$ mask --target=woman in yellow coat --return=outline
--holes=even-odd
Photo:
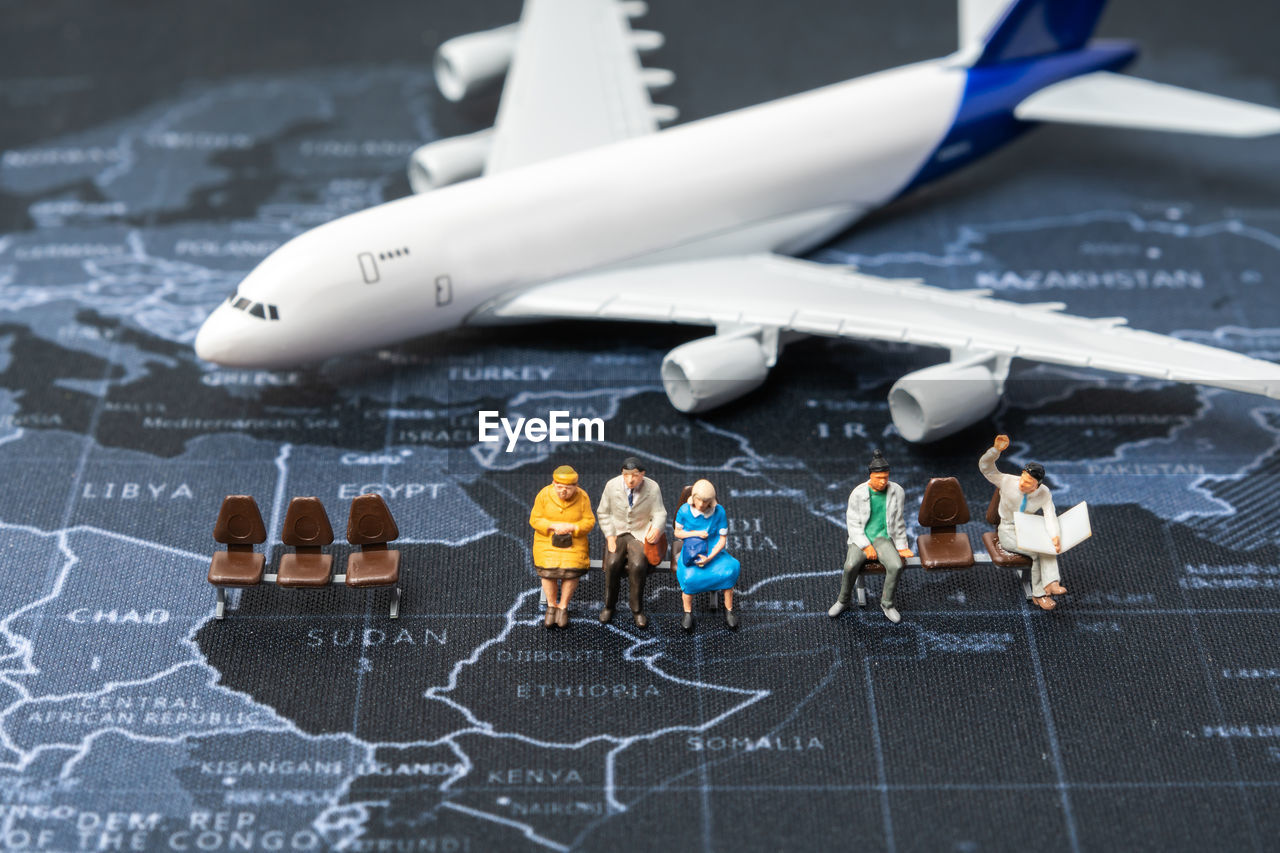
[[[567,464],[553,471],[553,482],[541,490],[535,499],[529,521],[534,530],[533,561],[541,580],[547,603],[544,627],[567,627],[569,623],[567,608],[582,574],[589,569],[588,536],[596,522],[588,496],[578,486],[578,473]]]

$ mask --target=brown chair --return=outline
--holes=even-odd
[[[322,547],[332,544],[334,536],[327,514],[320,500],[315,497],[296,497],[291,500],[284,520],[281,541],[296,551],[282,555],[276,579],[277,585],[293,588],[316,588],[330,584],[333,559],[332,555],[322,553]]]
[[[959,481],[955,477],[931,478],[926,487],[918,515],[919,525],[929,528],[929,533],[920,535],[916,541],[922,567],[928,570],[949,570],[966,569],[974,565],[974,556],[967,534],[957,531],[957,526],[970,522],[970,513]]]
[[[253,547],[266,541],[266,532],[260,511],[253,497],[246,495],[229,495],[222,503],[213,534],[215,541],[227,545],[227,550],[214,552],[207,580],[216,587],[216,619],[225,619],[226,587],[241,588],[259,585],[263,580],[265,555],[254,552]]]
[[[1032,598],[1029,575],[1032,559],[1022,554],[1007,551],[999,545],[997,530],[992,530],[982,534],[982,540],[993,565],[999,568],[1011,569],[1018,575],[1024,589],[1024,594],[1028,599]],[[999,511],[1000,493],[998,487],[994,493],[986,511],[986,521],[994,527],[998,527],[1000,523]]]
[[[692,484],[687,484],[682,487],[678,501],[674,509],[668,512],[674,532],[675,517],[680,508],[688,502],[691,496],[693,488]],[[670,540],[671,549],[668,553],[670,571],[675,575],[678,553],[683,549],[684,540],[677,538],[673,534]],[[711,597],[712,609],[715,609],[716,596],[712,593]]]
[[[390,605],[390,618],[398,618],[401,591],[398,585],[399,577],[400,551],[388,549],[387,543],[399,537],[398,528],[383,498],[374,494],[365,494],[355,498],[351,506],[346,536],[349,543],[360,547],[360,551],[352,553],[348,559],[345,582],[348,587],[361,588],[392,586],[393,590]]]

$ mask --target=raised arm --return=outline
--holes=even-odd
[[[1000,455],[1009,445],[1009,436],[1001,434],[996,437],[991,447],[981,457],[978,464],[980,471],[987,480],[999,488],[1002,476],[995,464]]]

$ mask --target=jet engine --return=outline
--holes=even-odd
[[[421,193],[477,177],[482,173],[492,146],[492,128],[470,134],[439,140],[420,147],[410,157],[408,171],[409,181],[414,192]]]
[[[680,411],[689,413],[709,410],[743,396],[761,385],[768,375],[771,360],[761,342],[753,335],[714,335],[681,345],[669,352],[662,362],[661,374],[665,390],[673,406]]]
[[[458,102],[476,93],[505,75],[511,62],[518,31],[518,24],[510,24],[502,27],[455,37],[441,44],[437,50],[434,65],[434,72],[439,91],[449,101]]]
[[[1008,362],[1001,364],[990,356],[977,360],[943,363],[902,376],[890,389],[888,400],[891,417],[900,434],[910,442],[924,442],[936,440],[959,431],[992,413],[998,405]]]

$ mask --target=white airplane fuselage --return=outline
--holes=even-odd
[[[1105,0],[1020,0],[967,2],[962,51],[654,133],[645,106],[614,90],[603,105],[588,90],[559,105],[554,92],[573,91],[563,65],[548,61],[559,45],[566,5],[528,1],[515,48],[508,28],[460,37],[440,46],[445,81],[509,70],[495,129],[429,144],[415,152],[409,178],[422,193],[346,216],[293,238],[266,258],[208,318],[194,341],[200,358],[227,366],[275,368],[307,363],[474,323],[566,317],[679,322],[717,327],[713,336],[679,345],[664,357],[661,376],[669,401],[682,412],[704,411],[747,393],[765,381],[785,335],[818,334],[946,347],[952,360],[902,376],[889,391],[889,410],[899,434],[915,442],[947,436],[995,410],[1013,357],[1206,384],[1280,398],[1280,373],[1267,362],[1121,327],[1122,319],[1045,318],[1055,305],[1018,306],[972,293],[959,294],[764,255],[800,253],[831,238],[869,211],[996,150],[1041,120],[1252,137],[1280,133],[1280,111],[1116,74],[1137,55],[1132,42],[1089,39]],[[664,77],[633,65],[622,72],[644,86]],[[586,0],[581,10],[607,17],[621,8]],[[598,122],[575,123],[572,106]],[[571,43],[591,54],[588,33]],[[635,42],[618,47],[634,63]]]
[[[1013,106],[1042,86],[1102,68],[1119,68],[1136,53],[1129,42],[1095,42],[1081,50],[984,69],[970,68],[956,57],[920,62],[619,142],[512,169],[383,204],[333,221],[294,238],[268,256],[210,316],[195,340],[199,357],[229,366],[283,367],[391,343],[456,327],[483,306],[525,288],[611,267],[763,252],[798,253],[833,236],[873,208],[999,147],[1031,125],[1013,118]]]
[[[327,223],[288,241],[243,280],[235,296],[211,315],[196,344],[202,358],[228,365],[278,368],[457,327],[477,308],[514,290],[609,266],[760,251],[800,251],[835,234],[869,210],[897,196],[946,134],[961,98],[966,74],[940,60],[903,67],[632,139],[386,203]],[[236,298],[274,307],[276,321],[234,308]]]

